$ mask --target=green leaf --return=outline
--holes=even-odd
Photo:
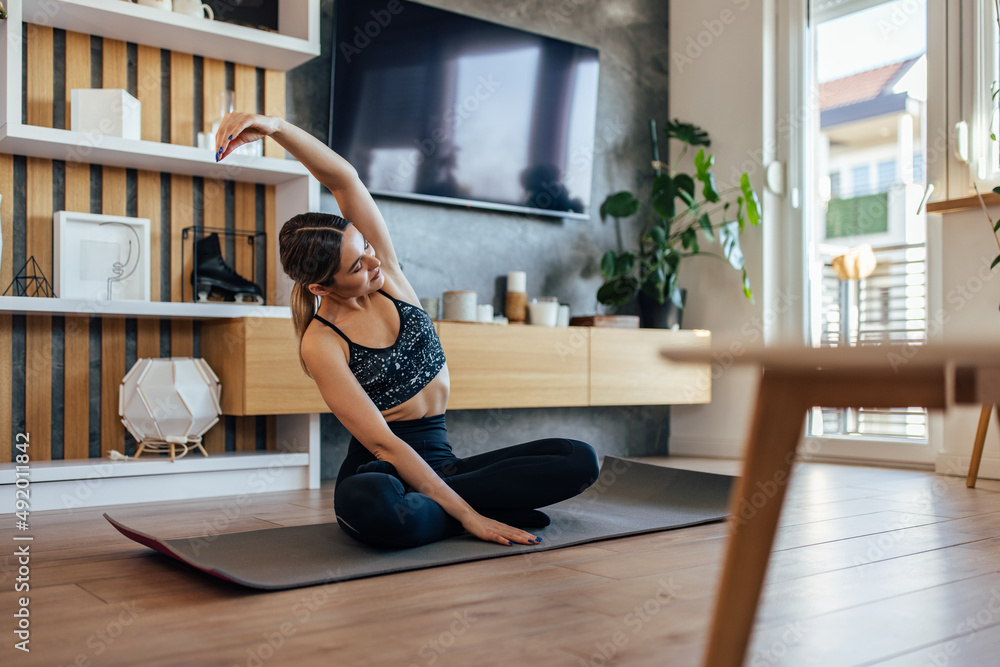
[[[600,264],[602,277],[606,280],[611,279],[616,273],[616,252],[609,250],[602,256]]]
[[[697,240],[697,233],[693,227],[689,227],[682,232],[681,237],[682,244],[685,249],[689,249],[693,254],[697,254],[699,252],[699,248]]]
[[[997,194],[1000,194],[1000,186],[996,186],[998,187],[994,187],[992,191]]]
[[[996,224],[995,224],[993,229],[995,233],[998,231],[1000,231],[1000,220],[999,218]]]
[[[719,201],[719,197],[716,186],[715,177],[709,170],[714,164],[714,155],[709,154],[707,158],[704,149],[700,149],[695,158],[695,164],[697,172],[696,176],[698,180],[702,182],[704,187],[702,192],[705,199],[710,202],[715,203]]]
[[[669,267],[671,273],[676,273],[678,269],[682,256],[678,251],[672,249],[666,253],[663,260],[665,267]]]
[[[659,226],[655,226],[649,231],[654,243],[657,247],[661,247],[665,245],[667,241],[667,235],[665,230]]]
[[[652,193],[652,204],[654,209],[659,216],[664,219],[669,219],[673,218],[676,212],[675,203],[675,198],[676,194],[672,176],[669,174],[663,174],[653,180]]]
[[[635,214],[638,210],[640,206],[640,202],[628,191],[621,191],[608,196],[600,206],[600,216],[603,222],[608,215],[617,218],[624,218]]]
[[[743,291],[747,299],[752,302],[754,301],[751,287],[747,273],[745,269],[743,271]]]
[[[653,208],[660,217],[666,220],[672,219],[676,214],[676,204],[675,199],[679,197],[690,207],[694,202],[694,180],[689,174],[678,174],[674,176],[667,174],[663,174],[652,181],[652,200]]]
[[[607,305],[618,306],[623,305],[632,299],[638,289],[638,280],[633,276],[618,276],[604,283],[599,289],[597,295],[598,301]]]
[[[705,146],[710,146],[711,142],[708,133],[703,130],[694,124],[682,122],[675,118],[673,121],[668,121],[664,127],[664,131],[667,137],[679,140],[692,146],[702,145]]]
[[[649,275],[643,283],[641,288],[642,292],[659,303],[663,303],[666,297],[666,290],[668,282],[668,278],[666,273],[661,266],[654,272]]]
[[[736,270],[743,270],[745,263],[744,256],[741,249],[739,239],[739,229],[738,222],[734,221],[726,224],[719,228],[720,239],[723,249],[723,255]]]
[[[740,186],[745,198],[746,207],[748,220],[752,227],[759,224],[761,219],[760,214],[760,206],[758,198],[751,185],[748,174],[744,172],[741,177],[740,182]]]
[[[675,175],[673,183],[676,189],[677,196],[684,200],[689,207],[695,203],[695,183],[693,178],[687,174],[682,173]]]
[[[709,242],[714,241],[714,234],[711,220],[706,212],[699,219],[699,224],[702,231]]]
[[[677,309],[684,310],[684,305],[683,300],[679,285],[677,273],[670,275],[667,288],[670,298]]]
[[[1000,255],[998,255],[993,261],[990,268],[991,270],[995,267],[996,267],[999,262],[1000,264]]]
[[[615,267],[615,273],[619,276],[627,276],[631,274],[633,270],[636,257],[632,252],[623,252],[618,256]]]

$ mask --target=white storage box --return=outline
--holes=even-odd
[[[81,132],[126,138],[126,139],[141,140],[141,103],[124,89],[71,89],[71,130]]]

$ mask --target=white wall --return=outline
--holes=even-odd
[[[931,218],[931,224],[938,227],[940,242],[940,306],[930,311],[929,333],[934,341],[951,343],[964,341],[995,342],[1000,340],[1000,268],[990,271],[990,264],[1000,251],[992,238],[982,209],[974,208]],[[937,453],[936,468],[941,473],[964,475],[968,467],[980,409],[973,406],[952,408],[940,417],[940,431],[931,430],[931,445]],[[994,410],[989,426],[980,477],[1000,478],[1000,430]],[[990,216],[995,222],[1000,214],[1000,207],[990,207]]]
[[[749,171],[757,192],[762,193],[766,140],[765,121],[772,98],[765,92],[766,48],[774,19],[770,2],[743,0],[703,0],[699,2],[671,2],[669,30],[671,65],[669,76],[670,117],[695,123],[710,133],[720,188],[733,184],[733,172]],[[688,291],[684,328],[709,328],[716,340],[732,340],[746,346],[763,341],[763,239],[759,228],[744,233],[742,244],[757,303],[749,304],[742,293],[739,273],[713,258],[704,257],[686,261],[679,280]],[[670,449],[673,454],[737,456],[742,452],[757,381],[757,372],[745,367],[731,367],[724,356],[713,365],[712,403],[699,406],[677,406],[672,409]]]

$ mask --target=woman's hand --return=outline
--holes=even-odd
[[[495,542],[506,545],[512,545],[512,543],[529,544],[538,544],[542,539],[524,531],[473,512],[462,523],[463,527],[470,533],[481,540]]]
[[[217,132],[215,139],[217,148],[216,160],[220,161],[239,146],[256,141],[275,134],[281,130],[283,119],[243,112],[233,112],[224,117]]]

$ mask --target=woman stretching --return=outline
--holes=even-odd
[[[382,547],[414,547],[467,532],[480,539],[505,544],[536,544],[543,539],[523,529],[545,527],[550,519],[536,509],[577,495],[597,480],[597,455],[587,443],[561,438],[542,439],[464,458],[455,457],[448,442],[444,416],[449,394],[449,374],[439,339],[415,292],[403,274],[383,218],[351,164],[309,134],[279,118],[235,112],[224,119],[216,135],[219,161],[239,146],[269,136],[296,157],[335,197],[344,216],[307,212],[289,219],[279,231],[280,259],[285,272],[295,283],[291,297],[293,320],[300,342],[300,361],[336,417],[353,436],[336,481],[334,500],[337,522],[346,533],[363,542]]]

